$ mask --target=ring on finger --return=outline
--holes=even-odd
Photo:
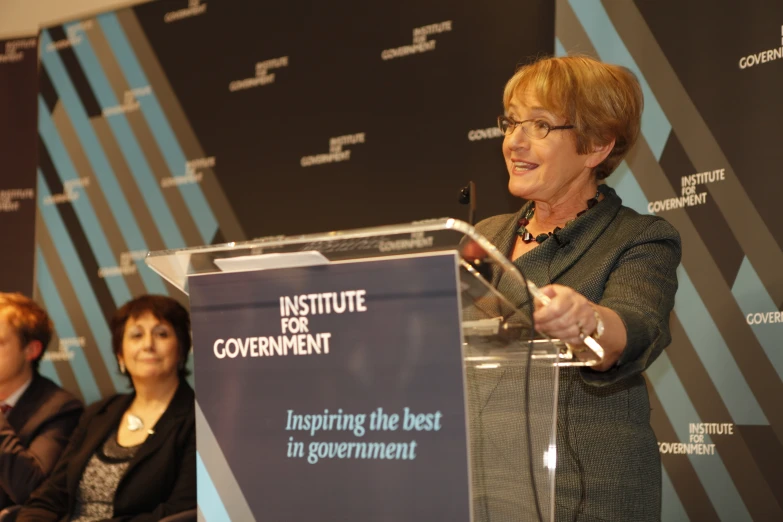
[[[581,321],[578,321],[577,324],[578,332],[578,336],[581,341],[585,341],[584,340],[587,336],[583,330],[582,326]]]

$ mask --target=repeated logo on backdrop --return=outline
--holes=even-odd
[[[770,62],[783,59],[783,24],[780,27],[780,44],[779,46],[744,56],[739,61],[739,68],[743,69]]]
[[[0,176],[0,235],[4,247],[0,249],[0,292],[18,291],[28,295],[32,294],[35,258],[34,235],[36,204],[35,178],[36,148],[35,102],[37,82],[37,37],[0,40],[0,156],[3,160]]]
[[[37,49],[37,38],[25,38],[27,39],[9,40],[4,42],[4,51],[0,55],[0,64],[5,63],[14,63],[23,60],[25,55],[24,50]]]
[[[653,409],[652,418],[663,463],[663,520],[773,520],[783,518],[783,491],[779,470],[769,463],[770,455],[783,455],[783,417],[776,397],[783,395],[783,326],[780,309],[783,302],[781,239],[777,210],[783,185],[772,173],[783,160],[780,87],[783,83],[783,68],[771,66],[783,50],[749,50],[746,41],[759,41],[756,35],[766,34],[771,48],[783,38],[780,23],[769,23],[770,15],[780,14],[779,1],[760,2],[750,14],[738,5],[708,19],[696,14],[713,4],[699,1],[689,14],[680,10],[672,17],[673,6],[658,2],[603,2],[596,0],[559,0],[557,4],[557,52],[578,51],[629,67],[640,80],[646,98],[640,145],[608,180],[627,204],[640,212],[660,215],[675,225],[683,238],[683,263],[678,272],[679,286],[672,323],[673,343],[647,371]],[[717,30],[722,36],[719,46],[698,43],[710,41]],[[736,70],[736,55],[743,55]]]
[[[421,180],[430,169],[415,158],[422,135],[412,127],[398,130],[392,118],[404,113],[421,115],[433,110],[433,95],[413,92],[410,107],[392,99],[400,89],[396,77],[425,81],[428,74],[447,72],[455,86],[463,74],[451,65],[462,60],[454,52],[454,27],[475,28],[468,15],[444,4],[422,19],[411,3],[407,33],[413,40],[389,46],[398,37],[391,29],[374,48],[384,49],[382,57],[350,65],[354,79],[338,70],[357,49],[373,48],[356,41],[359,24],[326,7],[308,16],[291,8],[287,13],[306,34],[328,29],[334,40],[315,47],[308,38],[280,39],[272,46],[261,41],[241,44],[242,26],[254,17],[249,12],[239,20],[232,10],[198,1],[170,0],[113,12],[44,29],[40,36],[41,68],[38,99],[38,218],[37,231],[38,297],[52,313],[62,339],[81,338],[80,350],[54,349],[44,372],[91,401],[125,387],[116,372],[106,320],[123,302],[140,293],[163,293],[186,299],[144,265],[145,252],[245,239],[246,229],[254,236],[259,225],[278,233],[291,229],[290,200],[307,209],[309,197],[319,201],[311,210],[321,217],[300,216],[310,231],[367,226],[366,217],[355,211],[345,213],[347,225],[340,224],[330,190],[363,209],[372,190],[344,196],[343,183],[360,187],[385,169]],[[471,97],[495,107],[497,87],[516,61],[552,41],[545,31],[535,47],[508,49],[506,65],[493,67],[498,79],[480,88],[488,94]],[[199,56],[209,73],[194,84],[192,74],[180,68],[182,53]],[[455,194],[463,181],[444,171],[442,197],[459,214]],[[403,218],[376,214],[377,224],[428,217],[394,205]],[[327,173],[329,182],[318,190],[302,191],[301,174],[320,178]],[[322,93],[329,99],[331,116],[308,104]],[[197,28],[208,22],[217,38],[206,42]],[[18,204],[20,193],[7,192],[4,209]],[[428,210],[433,201],[414,197],[407,202]],[[291,184],[276,192],[257,188],[283,181]],[[335,168],[355,164],[356,171],[336,175]],[[425,77],[393,68],[426,69]],[[335,74],[321,75],[314,71],[316,62]],[[285,27],[291,21],[269,19],[270,26]],[[370,12],[364,26],[379,26],[371,17],[384,14]],[[405,137],[406,144],[392,142],[389,132]],[[372,82],[386,75],[380,90]],[[286,49],[270,55],[266,48]],[[222,53],[215,45],[232,49]],[[273,204],[260,198],[273,196]]]
[[[435,50],[437,41],[429,37],[437,34],[452,31],[452,20],[445,21],[413,29],[413,43],[390,49],[387,49],[381,52],[381,56],[382,60],[387,60]]]
[[[478,183],[480,217],[515,210],[521,202],[508,198],[496,116],[502,111],[501,90],[517,65],[544,51],[584,52],[633,69],[646,94],[641,143],[608,181],[634,210],[666,217],[682,234],[684,255],[673,325],[674,343],[648,371],[655,428],[664,465],[664,520],[771,520],[783,518],[783,491],[773,456],[783,454],[783,415],[775,398],[783,395],[783,281],[781,277],[783,224],[777,218],[783,179],[772,175],[783,161],[780,87],[783,83],[783,29],[778,0],[765,0],[751,10],[729,7],[719,13],[708,0],[696,0],[699,7],[672,17],[673,2],[558,0],[554,26],[554,6],[505,1],[484,6],[443,2],[398,2],[395,23],[389,24],[388,9],[355,1],[348,12],[317,3],[304,10],[289,6],[271,12],[262,4],[248,3],[239,14],[224,2],[164,0],[43,29],[38,46],[41,62],[36,99],[23,107],[38,130],[38,165],[8,164],[30,176],[0,187],[0,219],[32,219],[34,197],[38,215],[35,245],[9,270],[17,280],[32,279],[33,260],[37,269],[36,294],[55,320],[58,335],[41,370],[90,402],[126,387],[117,373],[106,319],[127,299],[146,292],[185,297],[144,266],[145,252],[277,234],[297,234],[468,214],[456,202],[459,188],[471,179]],[[24,65],[35,78],[35,39],[17,39],[0,46],[0,75]],[[211,73],[193,79],[192,55]],[[14,163],[23,156],[1,149]],[[203,38],[205,26],[216,38]]]
[[[233,92],[252,88],[272,84],[275,80],[275,74],[270,72],[270,70],[289,66],[289,56],[283,56],[277,58],[265,60],[261,62],[256,63],[255,68],[255,76],[239,80],[234,80],[229,83],[229,91]]]
[[[188,4],[187,7],[166,12],[163,19],[166,23],[170,23],[205,14],[207,9],[207,2],[200,0],[188,0]]]
[[[21,207],[21,202],[25,200],[30,200],[34,198],[34,188],[21,188],[19,189],[8,189],[0,190],[0,212],[17,212]]]
[[[351,149],[343,149],[343,147],[352,145],[365,143],[365,132],[335,137],[329,139],[329,152],[302,157],[300,163],[302,167],[306,167],[328,163],[340,162],[350,160],[351,154]]]

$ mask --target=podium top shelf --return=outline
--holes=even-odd
[[[537,295],[537,287],[527,280],[510,260],[469,224],[453,218],[441,218],[403,224],[294,236],[271,236],[242,242],[149,252],[145,262],[154,271],[188,295],[188,277],[225,272],[234,272],[319,265],[405,255],[421,255],[455,252],[458,257],[463,310],[463,331],[471,347],[481,347],[475,357],[491,359],[497,355],[493,347],[500,346],[503,359],[514,354],[507,349],[509,339],[542,341],[542,357],[559,359],[558,365],[590,365],[601,359],[601,355],[578,360],[569,347],[560,341],[541,338],[530,323],[530,315],[522,312],[490,283],[481,267],[500,271],[515,280],[533,295]],[[537,351],[536,345],[532,344],[525,348]]]
[[[271,236],[240,242],[149,252],[146,259],[147,265],[174,286],[186,293],[188,276],[233,271],[301,266],[397,255],[427,253],[442,251],[459,250],[468,237],[481,248],[486,255],[503,268],[514,270],[513,264],[470,225],[454,218],[440,218],[403,224],[293,236]]]

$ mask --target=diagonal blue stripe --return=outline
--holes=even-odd
[[[626,161],[623,161],[607,180],[607,184],[613,187],[622,198],[623,204],[641,214],[649,214],[647,207],[648,201],[636,179],[630,169]]]
[[[39,368],[38,370],[41,375],[48,378],[60,386],[62,386],[62,384],[54,364],[53,362],[49,360],[41,359],[39,362]],[[39,287],[36,294],[40,295],[40,289]]]
[[[53,362],[49,360],[42,359],[39,363],[39,373],[43,376],[51,380],[59,386],[62,386],[60,379]]]
[[[197,451],[197,496],[198,506],[207,522],[215,522],[230,521],[230,518],[221,499],[217,490],[199,453]]]
[[[721,335],[714,321],[707,311],[699,294],[684,269],[681,266],[678,270],[679,289],[676,298],[675,311],[679,317],[688,337],[703,363],[735,423],[745,425],[769,425],[768,421],[738,367],[725,341]]]
[[[722,520],[728,522],[751,522],[752,519],[733,481],[719,455],[699,455],[693,454],[687,456],[705,489],[706,493]],[[655,363],[647,370],[647,374],[676,433],[679,441],[689,441],[689,423],[700,423],[701,421],[665,351]],[[704,444],[713,444],[709,436],[705,435]],[[668,506],[667,510],[674,507]]]
[[[167,248],[179,248],[186,245],[163,196],[157,181],[124,115],[103,116],[110,128],[138,186],[148,209],[157,225]],[[119,103],[87,38],[73,48],[73,49],[100,106],[104,109],[117,106]]]
[[[677,271],[679,285],[675,303],[675,311],[681,322],[688,338],[698,355],[735,423],[755,425],[767,425],[768,421],[743,375],[740,371],[725,341],[682,264]],[[624,162],[619,169],[621,176],[616,180],[610,178],[615,189],[622,194],[624,204],[642,213],[647,213],[648,201],[632,173]]]
[[[665,468],[662,467],[662,513],[661,520],[667,522],[689,522],[689,518],[682,504],[671,480]]]
[[[122,190],[99,142],[79,97],[57,52],[46,51],[46,45],[52,41],[47,31],[41,31],[41,62],[46,69],[74,128],[94,173],[98,184],[102,190],[125,242],[130,250],[149,250],[138,227]],[[149,270],[142,260],[136,262],[139,272],[149,292],[166,293],[166,288],[158,276]],[[38,109],[48,115],[48,109]]]
[[[732,380],[740,379],[737,399],[733,397],[731,403],[734,411],[726,404],[735,421],[739,424],[735,412],[741,420],[747,417],[736,408],[739,404],[763,416],[761,410],[730,355],[726,364],[725,356],[728,349],[716,329],[714,324],[701,299],[692,299],[694,290],[682,265],[677,271],[680,287],[677,292],[675,310],[693,346],[725,402],[724,394],[732,390],[723,373],[724,368],[732,376]],[[689,441],[689,423],[701,422],[698,415],[665,351],[647,371],[650,382],[659,398],[666,414],[676,431],[679,441]],[[690,455],[688,456],[708,496],[725,521],[737,521],[752,520],[721,458],[717,455],[706,456]],[[610,184],[623,196],[623,204],[642,213],[647,213],[648,201],[628,165],[624,161],[610,179]],[[725,350],[723,358],[713,353],[722,351],[698,334],[700,329],[710,339],[717,337]],[[688,306],[682,311],[682,294],[687,294]],[[669,504],[664,506],[664,511],[677,510],[678,506]],[[717,360],[722,360],[725,368],[718,367]],[[705,442],[710,444],[709,437],[705,437]],[[758,416],[751,414],[751,419]]]
[[[732,290],[734,296],[746,319],[749,314],[775,312],[780,312],[747,257],[745,257],[737,274]],[[752,324],[751,328],[753,332],[779,376],[783,381],[783,344],[781,340],[783,336],[783,321],[778,323]]]
[[[78,337],[73,327],[69,316],[62,301],[49,271],[48,266],[40,248],[36,247],[37,267],[37,280],[47,312],[54,323],[59,338],[69,338]],[[98,399],[101,395],[85,355],[82,350],[74,350],[74,357],[70,362],[83,397],[87,398]]]
[[[185,173],[186,158],[154,92],[140,99],[141,109],[156,140],[172,175],[181,175]],[[150,84],[115,14],[111,12],[98,16],[98,20],[131,89],[144,87]],[[211,243],[218,228],[218,224],[199,184],[179,185],[181,192],[187,206],[199,230],[205,244]]]
[[[84,232],[93,253],[100,266],[117,266],[117,260],[108,246],[106,237],[88,199],[84,195],[84,191],[77,187],[78,199],[70,203]],[[46,104],[40,95],[38,108],[39,122],[39,133],[54,164],[60,179],[64,185],[67,181],[80,179],[52,121]],[[123,278],[119,277],[110,277],[105,280],[115,302],[118,306],[130,299],[131,295]]]
[[[39,196],[38,207],[51,236],[59,258],[74,289],[87,322],[107,368],[112,368],[116,365],[111,348],[111,336],[108,326],[104,320],[104,316],[91,285],[68,233],[55,206],[42,204],[43,199],[50,195],[48,188],[42,174],[39,169],[38,174],[38,192]],[[124,390],[127,386],[127,382],[121,376],[109,371],[116,390]],[[99,399],[99,395],[92,397],[84,395],[85,401],[89,402]]]
[[[53,362],[42,358],[39,362],[39,366],[38,371],[41,375],[51,380],[58,385],[62,387],[62,384]]]
[[[567,53],[559,38],[555,38],[555,56],[561,57],[567,55]]]
[[[639,80],[643,91],[645,104],[642,122],[642,131],[656,159],[660,158],[671,130],[671,125],[645,78],[614,27],[600,0],[569,0],[569,3],[602,60],[625,66],[634,72]]]

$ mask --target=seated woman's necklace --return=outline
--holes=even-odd
[[[144,424],[142,419],[136,415],[128,412],[127,417],[127,429],[132,432],[138,431],[144,428]]]
[[[534,236],[526,229],[535,212],[535,202],[533,201],[525,216],[518,220],[518,227],[516,234],[521,238],[524,243],[530,243],[534,240],[539,244],[544,242],[549,237],[561,230],[561,227],[557,227],[552,231]],[[597,191],[594,197],[587,201],[587,208],[579,212],[575,218],[568,221],[564,226],[567,226],[577,218],[582,215],[597,204],[601,192]]]
[[[135,432],[144,429],[145,427],[143,420],[138,416],[132,413],[128,412],[126,416],[127,424],[127,429],[132,432]],[[147,429],[147,434],[150,435],[154,434],[154,429]]]

